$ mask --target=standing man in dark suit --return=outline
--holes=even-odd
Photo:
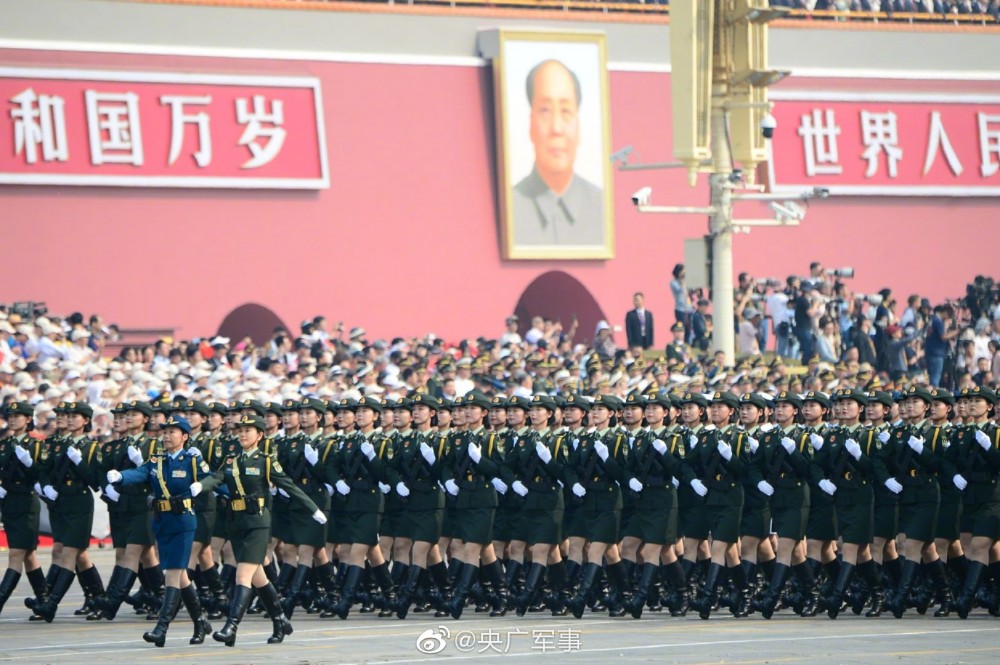
[[[633,296],[634,309],[627,312],[625,322],[628,346],[632,347],[639,346],[645,349],[652,347],[654,342],[653,317],[651,313],[644,308],[644,293],[638,292]]]

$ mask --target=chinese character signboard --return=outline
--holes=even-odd
[[[272,77],[10,68],[0,69],[0,184],[98,185],[155,187],[321,189],[329,185],[319,81],[311,78]]]
[[[768,176],[771,192],[793,192],[816,187],[828,187],[833,194],[864,195],[1000,196],[1000,96],[972,95],[813,92],[809,91],[774,91],[771,97],[776,102],[774,112],[779,126],[774,135]]]

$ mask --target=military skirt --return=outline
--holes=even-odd
[[[678,505],[677,496],[672,484],[661,486],[648,485],[644,486],[637,500],[632,503],[633,509],[630,517],[622,519],[622,537],[639,539],[646,544],[659,545],[671,545],[677,542],[678,534]],[[600,542],[615,542],[613,541],[596,541]]]
[[[16,493],[12,491],[0,503],[0,514],[3,518],[4,526],[9,548],[29,551],[37,549],[39,540],[39,528],[40,502],[37,496],[32,493]]]

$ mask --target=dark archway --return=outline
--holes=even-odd
[[[269,341],[275,329],[280,326],[288,329],[277,315],[269,309],[261,305],[251,303],[242,305],[236,308],[225,317],[219,327],[218,334],[232,339],[234,344],[248,334],[252,339],[254,344],[259,346]]]
[[[520,320],[520,332],[522,336],[530,327],[531,316],[537,316],[562,322],[564,330],[568,330],[575,315],[578,321],[578,329],[574,338],[574,342],[587,344],[591,342],[596,324],[605,317],[602,310],[592,295],[582,283],[574,277],[562,271],[550,271],[539,276],[528,285],[522,294],[515,308],[515,312]]]

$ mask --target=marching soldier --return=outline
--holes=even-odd
[[[35,553],[38,545],[40,503],[32,488],[39,474],[39,469],[45,461],[46,452],[44,442],[30,436],[33,426],[34,408],[26,402],[12,402],[6,408],[9,437],[0,440],[0,507],[9,548],[7,569],[0,584],[0,613],[16,587],[24,571],[36,597],[43,600],[47,593],[45,577]]]
[[[935,388],[930,391],[933,399],[929,417],[934,430],[931,434],[932,438],[936,436],[940,443],[937,452],[938,481],[941,499],[935,531],[935,546],[940,557],[945,560],[951,578],[959,582],[964,574],[966,562],[960,540],[960,521],[962,502],[962,494],[943,473],[951,443],[957,434],[957,428],[952,426],[950,419],[956,401],[953,394],[941,388]],[[935,617],[949,617],[954,601],[950,592],[940,599],[941,605],[934,613]]]
[[[121,483],[123,488],[149,483],[153,498],[154,518],[152,527],[165,570],[166,588],[156,627],[142,636],[145,641],[163,647],[170,622],[183,602],[194,624],[194,633],[189,643],[193,645],[203,643],[211,628],[203,613],[196,589],[189,579],[187,573],[197,522],[192,501],[203,489],[211,490],[220,484],[200,455],[185,447],[190,435],[191,427],[185,418],[178,416],[169,419],[161,425],[160,431],[163,437],[163,452],[135,468],[123,470],[112,469],[106,472],[107,483]]]
[[[772,521],[769,500],[774,489],[760,485],[763,480],[758,474],[743,474],[744,502],[740,533],[741,565],[751,591],[740,596],[730,608],[736,617],[746,617],[749,613],[753,582],[756,577],[758,557],[762,560],[771,560],[774,556],[769,536]],[[759,445],[758,437],[762,436],[761,428],[767,409],[767,401],[756,392],[747,392],[740,396],[739,422],[744,431],[745,441],[750,449],[750,458],[755,468],[759,468]]]
[[[687,579],[691,579],[696,561],[710,561],[710,556],[706,555],[699,558],[702,548],[707,552],[708,526],[702,500],[709,491],[704,483],[695,475],[688,483],[678,487],[678,515],[684,553],[682,564]],[[687,460],[695,449],[706,430],[705,425],[707,420],[708,400],[699,392],[686,392],[681,398],[681,426],[675,431],[681,436],[685,451],[682,456]]]
[[[865,412],[868,425],[868,435],[874,437],[877,482],[873,486],[874,498],[873,541],[871,551],[874,563],[880,574],[882,565],[898,569],[900,563],[896,551],[896,538],[898,531],[899,497],[884,485],[888,475],[884,475],[885,465],[879,462],[893,447],[890,428],[887,421],[895,404],[891,394],[878,390],[868,393],[869,401]],[[878,616],[881,610],[883,600],[881,596],[873,593],[873,607],[866,616]],[[893,581],[898,581],[899,576],[898,572],[892,575]],[[858,572],[863,573],[862,565],[858,567]],[[874,606],[874,600],[878,600],[878,607]]]
[[[571,588],[575,585],[583,566],[584,548],[586,544],[586,526],[582,521],[582,515],[574,501],[571,487],[563,487],[565,506],[563,532],[568,541],[566,561],[567,577]],[[564,415],[565,434],[572,452],[578,448],[587,431],[585,419],[591,407],[590,401],[581,395],[571,393],[565,398]],[[527,434],[526,416],[529,400],[514,395],[508,402],[508,436],[505,440],[505,449],[511,450],[519,438]],[[501,495],[496,528],[499,534],[502,523],[511,524],[516,518],[515,493]],[[519,559],[508,565],[507,584],[512,586],[523,563],[523,548]],[[599,567],[594,587],[599,589],[604,568]],[[509,533],[509,528],[502,532]]]
[[[827,570],[827,577],[832,581],[836,580],[839,566],[836,554],[835,545],[837,538],[837,518],[834,506],[833,496],[819,487],[819,482],[827,477],[815,454],[811,458],[812,470],[810,476],[810,506],[806,534],[807,559],[814,578],[818,576],[821,566]],[[822,446],[826,432],[829,427],[827,421],[831,406],[830,398],[824,393],[819,391],[807,391],[802,398],[802,414],[804,421],[804,427],[809,436],[811,446],[815,449],[817,445]],[[819,604],[808,602],[808,595],[804,607],[805,611],[799,612],[801,616],[815,616]]]
[[[223,629],[214,633],[212,638],[230,647],[234,646],[238,627],[249,605],[252,595],[251,585],[256,591],[272,620],[273,632],[267,643],[279,643],[292,632],[292,625],[284,615],[275,590],[263,569],[269,541],[269,532],[271,524],[269,486],[273,485],[285,491],[291,499],[311,509],[311,518],[320,524],[326,524],[326,516],[299,487],[290,480],[273,454],[267,456],[258,448],[264,437],[266,427],[261,417],[243,417],[238,424],[238,435],[242,453],[227,459],[225,470],[214,475],[218,480],[225,483],[223,492],[229,496],[228,509],[231,513],[229,532],[237,565],[235,590],[227,621]]]

